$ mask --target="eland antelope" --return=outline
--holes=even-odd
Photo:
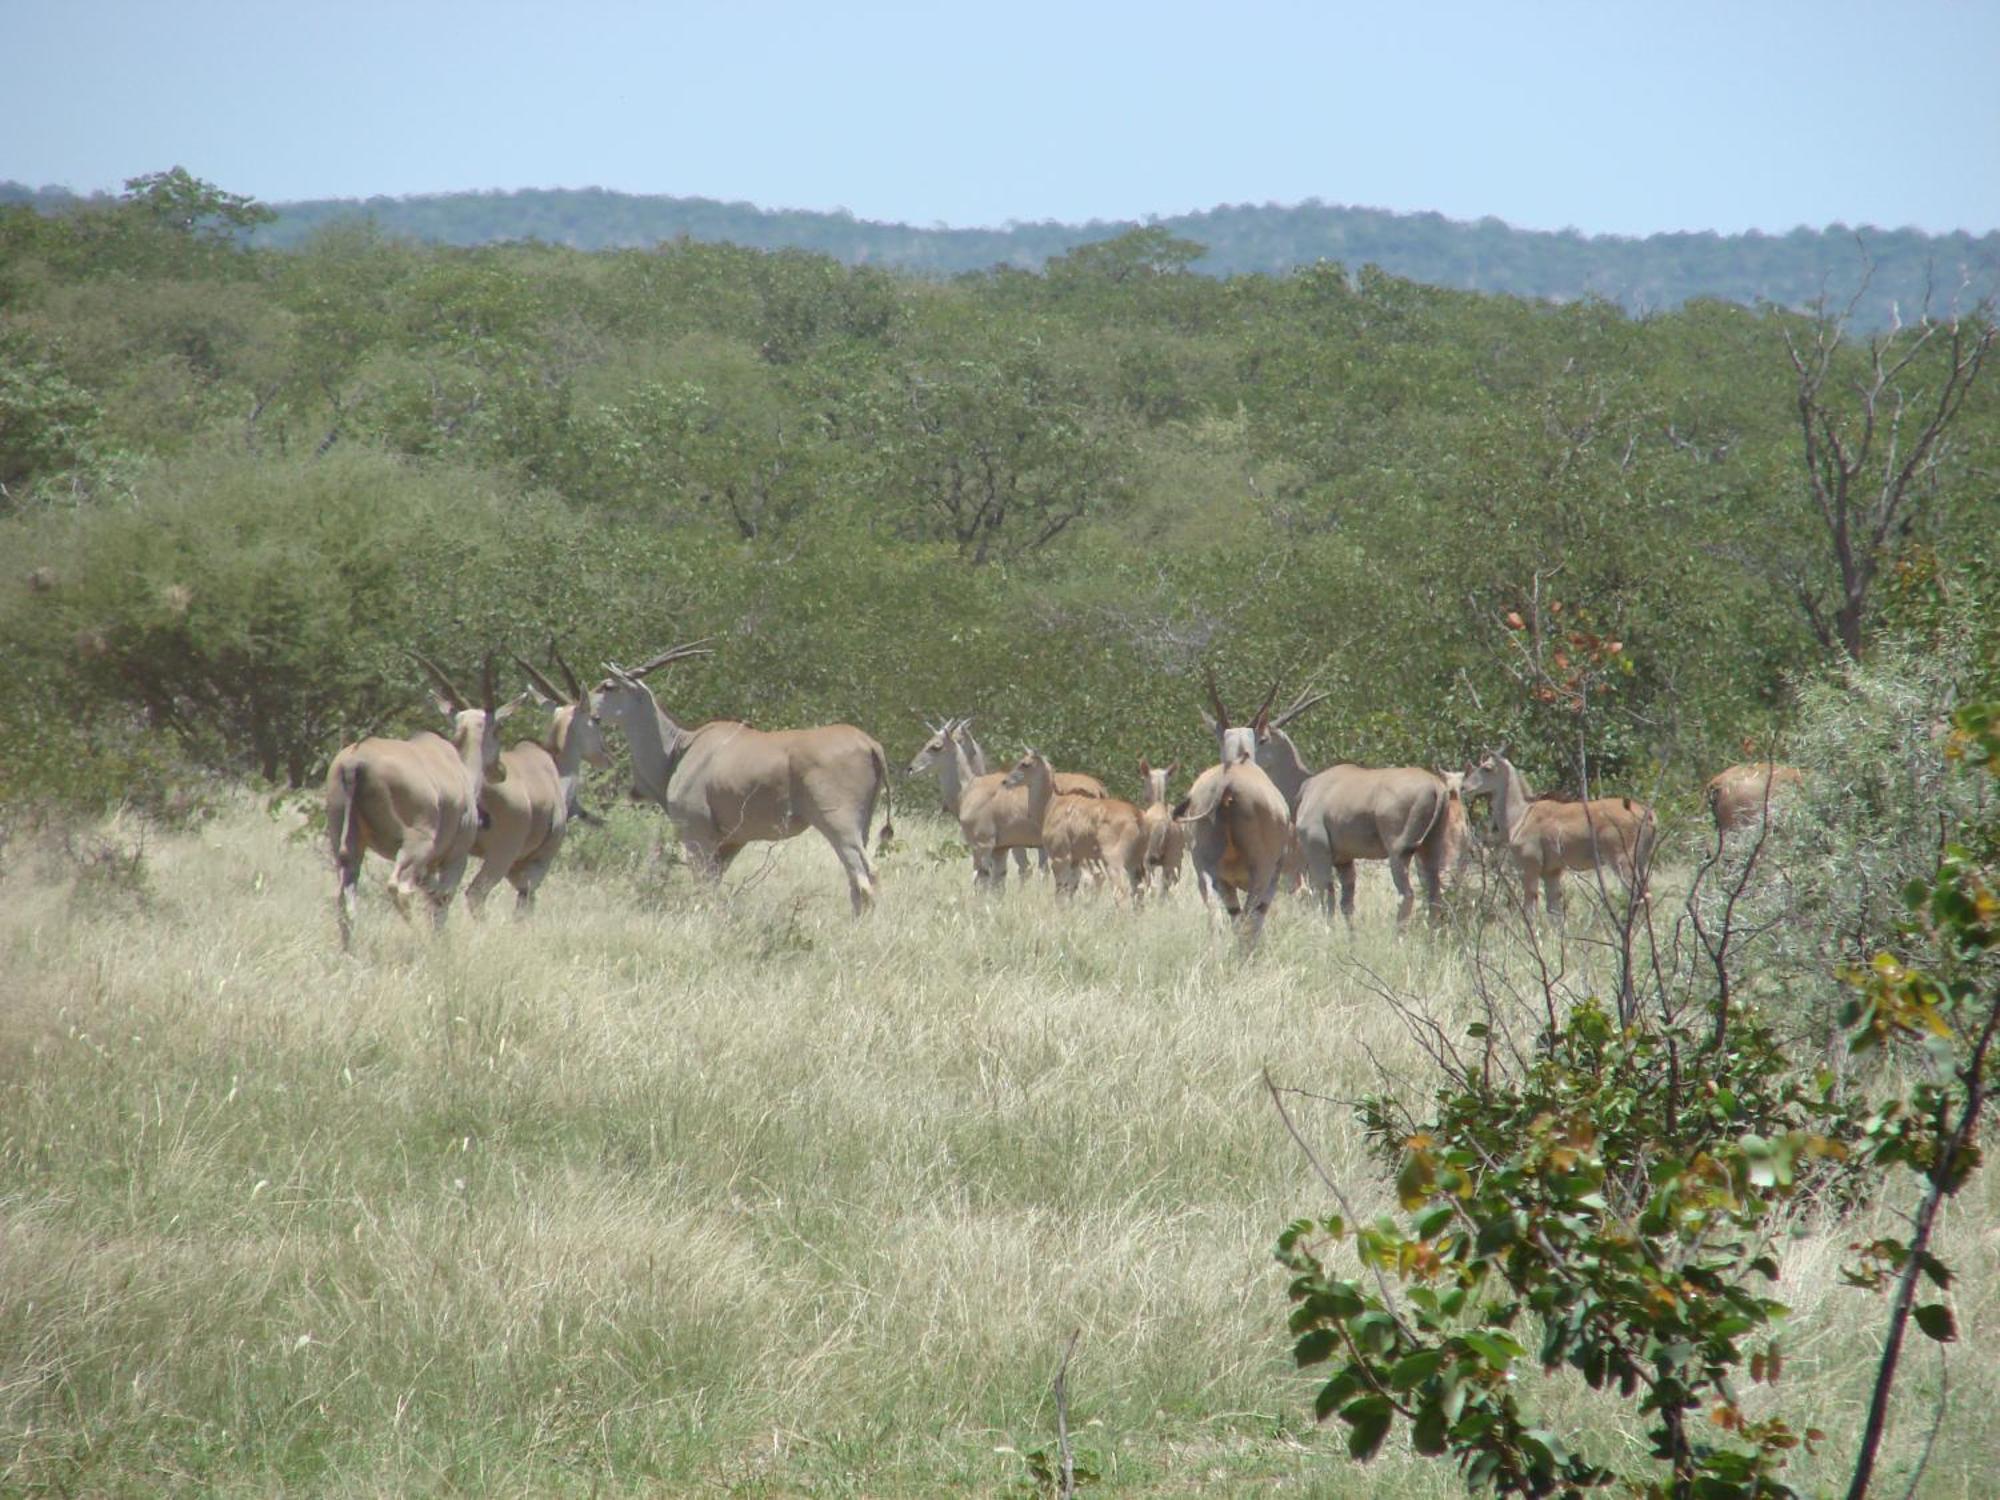
[[[1123,874],[1136,904],[1144,892],[1148,834],[1137,806],[1116,798],[1062,792],[1057,775],[1039,752],[1029,748],[1002,780],[1003,789],[1025,791],[1029,816],[1041,822],[1041,845],[1048,858],[1058,893],[1073,896],[1085,868],[1100,867]]]
[[[1284,796],[1291,812],[1308,883],[1330,917],[1334,908],[1333,881],[1338,876],[1340,913],[1351,922],[1354,908],[1357,859],[1386,860],[1399,898],[1398,925],[1407,923],[1416,902],[1408,871],[1414,857],[1432,919],[1442,914],[1441,876],[1445,861],[1449,800],[1444,782],[1431,771],[1416,767],[1370,768],[1342,762],[1312,774],[1284,727],[1327,694],[1300,697],[1274,718],[1264,709],[1253,722],[1256,759]]]
[[[609,663],[592,700],[597,716],[621,728],[632,753],[636,794],[663,806],[697,872],[718,881],[746,843],[790,839],[808,828],[817,829],[833,848],[847,876],[852,906],[857,915],[873,905],[876,881],[865,850],[877,796],[886,802],[878,849],[892,837],[893,802],[887,760],[879,742],[851,724],[765,732],[735,720],[714,720],[688,730],[663,711],[642,678],[666,663],[710,653],[705,641],[669,648],[634,669]]]
[[[1560,924],[1563,913],[1562,877],[1565,870],[1587,871],[1610,867],[1627,888],[1643,899],[1656,835],[1654,814],[1647,806],[1627,797],[1601,797],[1578,801],[1534,797],[1522,773],[1507,760],[1503,750],[1488,753],[1466,771],[1463,787],[1465,795],[1491,794],[1495,826],[1502,834],[1521,879],[1524,913],[1531,923],[1538,883],[1550,918]]]
[[[984,753],[970,731],[971,717],[967,716],[933,725],[926,721],[930,736],[907,766],[904,774],[914,776],[934,770],[939,781],[943,810],[955,818],[959,815],[964,795],[976,780],[989,774]],[[1016,846],[1012,851],[1018,873],[1025,879],[1030,864],[1028,847]]]
[[[1208,909],[1218,894],[1231,918],[1247,918],[1238,933],[1245,950],[1254,948],[1275,892],[1291,831],[1287,806],[1281,792],[1255,761],[1255,734],[1250,725],[1232,726],[1211,674],[1206,681],[1214,714],[1208,719],[1218,738],[1221,760],[1201,773],[1173,813],[1183,827],[1199,893]],[[1269,694],[1259,716],[1269,711]]]
[[[1186,834],[1174,817],[1167,796],[1169,783],[1179,767],[1177,761],[1163,768],[1153,768],[1144,757],[1138,763],[1147,799],[1140,816],[1147,835],[1146,868],[1149,878],[1156,871],[1159,877],[1159,891],[1164,896],[1179,879],[1185,851]]]
[[[1468,814],[1465,807],[1463,786],[1465,774],[1463,770],[1439,769],[1435,772],[1445,785],[1447,800],[1446,819],[1441,871],[1443,882],[1456,889],[1464,862],[1470,853],[1471,831]]]
[[[1769,762],[1733,765],[1710,779],[1705,788],[1705,799],[1716,824],[1718,835],[1725,835],[1737,829],[1757,826],[1764,821],[1768,808],[1803,784],[1805,774],[1797,767]]]
[[[972,856],[976,885],[1004,890],[1007,855],[1011,850],[1025,877],[1027,850],[1043,851],[1041,817],[1031,808],[1028,793],[1021,785],[1006,786],[1006,774],[995,772],[962,779],[958,815],[962,835]],[[1101,799],[1106,793],[1101,780],[1083,773],[1053,772],[1056,794]],[[978,747],[963,730],[952,739],[962,760],[957,773],[963,778]]]
[[[487,895],[503,878],[516,889],[516,915],[525,916],[532,910],[537,889],[564,842],[584,762],[603,769],[613,764],[598,721],[577,678],[551,640],[549,653],[568,686],[560,689],[525,659],[515,656],[540,700],[555,709],[549,734],[544,741],[521,741],[501,754],[504,777],[488,780],[480,795],[483,825],[471,851],[484,862],[464,890],[468,914],[481,916]]]
[[[430,902],[434,926],[441,928],[479,834],[481,790],[508,775],[500,753],[499,724],[515,710],[519,700],[497,708],[491,655],[486,658],[482,674],[483,701],[475,707],[430,659],[411,653],[435,685],[433,701],[451,724],[450,737],[426,730],[402,740],[371,737],[341,748],[329,767],[324,793],[329,842],[338,873],[336,915],[343,948],[351,946],[357,882],[369,849],[393,862],[388,888],[400,914],[409,918],[409,901],[420,894]]]

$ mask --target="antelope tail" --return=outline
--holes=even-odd
[[[877,838],[877,849],[878,855],[893,837],[893,792],[889,769],[885,755],[879,745],[875,745],[871,752],[879,787],[883,795],[885,819]]]
[[[1442,842],[1448,823],[1448,814],[1451,799],[1447,791],[1437,801],[1432,818],[1425,831],[1413,847],[1418,849],[1425,848],[1435,838]]]
[[[359,804],[362,792],[363,766],[357,761],[352,761],[342,767],[339,776],[344,799],[342,821],[337,831],[334,853],[338,865],[357,870],[366,854],[362,846]]]

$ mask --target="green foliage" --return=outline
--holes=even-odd
[[[272,494],[293,494],[315,455],[401,455],[380,470],[382,514],[431,515],[430,491],[484,491],[493,573],[463,569],[451,548],[420,548],[374,619],[433,629],[432,599],[458,610],[435,648],[464,661],[505,629],[561,630],[577,651],[630,657],[669,632],[724,635],[735,655],[688,680],[701,709],[793,723],[852,718],[894,742],[920,712],[977,711],[984,726],[1118,778],[1139,753],[1197,758],[1207,751],[1190,707],[1202,666],[1216,667],[1233,697],[1314,673],[1334,695],[1304,728],[1308,757],[1444,764],[1502,740],[1544,788],[1573,784],[1580,757],[1607,791],[1689,786],[1767,728],[1820,650],[1793,603],[1767,585],[1764,538],[1797,535],[1795,397],[1770,318],[1712,302],[1636,321],[1601,300],[1554,307],[1415,285],[1373,265],[1221,280],[1191,273],[1199,246],[1168,223],[1069,244],[1046,276],[1007,269],[942,286],[795,251],[777,254],[689,239],[595,256],[542,243],[441,250],[394,238],[395,215],[328,224],[284,254],[242,246],[255,205],[184,174],[167,173],[61,216],[0,209],[0,447],[8,492],[74,501],[64,558],[132,549],[121,486],[157,503],[161,460],[241,465],[224,488],[249,515],[208,511],[218,558],[255,530],[260,465]],[[1981,385],[1958,416],[1939,481],[1932,575],[1961,590],[2000,514],[1970,477],[1991,462],[2000,410]],[[245,706],[177,689],[165,696],[202,765],[251,764],[304,775],[323,752],[218,754],[250,743]],[[373,725],[394,667],[385,657],[369,691],[265,734],[322,747]],[[145,695],[107,666],[77,679],[101,704],[94,736]],[[69,638],[29,631],[30,677],[47,686],[73,667]],[[507,539],[518,520],[564,538],[551,564]],[[54,535],[23,517],[13,550],[42,567]],[[471,579],[535,597],[531,610],[474,596]],[[313,577],[306,547],[281,566]],[[147,587],[174,586],[147,557]]]
[[[222,237],[276,221],[277,212],[245,195],[229,192],[195,177],[178,165],[167,171],[142,175],[125,180],[123,201],[163,227],[187,234]]]
[[[91,468],[97,460],[95,437],[102,418],[100,406],[88,391],[76,387],[56,365],[36,356],[25,339],[0,330],[0,513],[21,505],[35,486],[64,472]]]
[[[1353,1457],[1371,1458],[1400,1420],[1419,1454],[1453,1458],[1475,1493],[1548,1496],[1626,1482],[1639,1494],[1791,1495],[1777,1477],[1789,1449],[1816,1436],[1775,1417],[1750,1420],[1739,1407],[1738,1381],[1776,1381],[1783,1365],[1775,1330],[1787,1309],[1759,1288],[1778,1275],[1770,1247],[1793,1197],[1847,1159],[1853,1129],[1824,1081],[1800,1078],[1768,1029],[1741,1020],[1714,1046],[1699,1051],[1653,1027],[1622,1028],[1599,1006],[1585,1003],[1547,1026],[1518,1076],[1467,1068],[1439,1096],[1435,1115],[1414,1130],[1395,1105],[1379,1098],[1362,1105],[1369,1135],[1395,1164],[1398,1198],[1411,1218],[1350,1226],[1340,1218],[1294,1223],[1279,1240],[1278,1256],[1295,1274],[1290,1291],[1299,1365],[1335,1364],[1313,1403],[1317,1416],[1342,1418]],[[1537,1418],[1520,1375],[1533,1368],[1577,1373],[1591,1388],[1616,1392],[1653,1420],[1651,1460],[1672,1477],[1665,1486],[1607,1453],[1577,1453]],[[1331,1272],[1325,1249],[1350,1241],[1367,1280]]]
[[[299,786],[315,778],[341,740],[419,706],[421,699],[404,654],[413,647],[459,663],[514,636],[513,608],[569,594],[577,535],[560,511],[529,497],[502,498],[487,488],[358,453],[321,462],[275,465],[234,457],[159,467],[142,477],[132,499],[80,522],[52,518],[18,537],[47,582],[9,595],[0,627],[10,655],[58,669],[31,682],[22,724],[70,723],[90,741],[94,722],[132,717],[201,766]]]
[[[1942,719],[1968,667],[1962,650],[1919,649],[1892,640],[1879,646],[1866,664],[1833,667],[1801,683],[1793,723],[1776,756],[1805,770],[1803,785],[1777,807],[1762,858],[1784,879],[1753,882],[1745,893],[1744,914],[1758,935],[1745,957],[1745,990],[1797,1028],[1802,1039],[1820,1045],[1832,1036],[1843,997],[1828,964],[1857,965],[1895,941],[1905,914],[1903,894],[1910,881],[1927,877],[1936,867],[1941,832],[1970,816],[1981,794],[1975,779],[1959,774],[1940,752]],[[1753,758],[1764,758],[1769,746],[1757,746]]]
[[[949,541],[965,559],[975,564],[1035,552],[1084,519],[1110,512],[1125,495],[1129,457],[1125,440],[1092,412],[1089,394],[1076,378],[1025,350],[938,369],[910,369],[892,401],[877,413],[876,450],[883,480],[909,498],[901,527],[917,539]]]

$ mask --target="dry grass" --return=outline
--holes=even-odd
[[[653,825],[626,809],[550,879],[533,923],[453,921],[439,942],[395,922],[371,866],[356,955],[339,954],[321,849],[247,806],[193,834],[151,838],[137,875],[77,875],[76,862],[13,848],[0,908],[0,1490],[534,1493],[633,1489],[835,1494],[998,1493],[1021,1483],[1024,1452],[1053,1442],[1049,1381],[1069,1330],[1082,1330],[1069,1381],[1079,1440],[1114,1493],[1456,1494],[1453,1475],[1393,1453],[1358,1471],[1305,1417],[1312,1385],[1289,1368],[1276,1231],[1326,1201],[1261,1093],[1263,1067],[1336,1100],[1394,1081],[1421,1092],[1426,1065],[1360,972],[1469,1016],[1469,977],[1453,942],[1394,936],[1385,884],[1370,885],[1352,938],[1287,905],[1248,964],[1202,920],[1191,890],[1135,916],[1090,897],[1064,910],[1041,884],[994,903],[974,897],[941,824],[907,819],[876,916],[855,924],[830,852],[811,837],[740,868],[721,899],[642,858]],[[1787,1293],[1798,1308],[1787,1406],[1829,1430],[1828,1482],[1851,1447],[1880,1309],[1836,1283],[1851,1224],[1803,1231],[1786,1250]],[[2000,1447],[1981,1417],[2000,1389],[1990,1359],[2000,1219],[1990,1172],[1954,1210],[1942,1253],[1962,1270],[1951,1399],[1923,1495],[1990,1495]],[[1330,1165],[1369,1210],[1389,1202],[1346,1110],[1328,1101],[1303,1112]],[[1938,1367],[1927,1349],[1908,1378],[1893,1446],[1905,1473],[1931,1423]],[[1603,1443],[1631,1441],[1564,1384],[1553,1410]]]

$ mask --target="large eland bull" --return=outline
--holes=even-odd
[[[1202,900],[1211,911],[1218,895],[1231,918],[1242,918],[1238,936],[1246,950],[1255,947],[1275,892],[1291,834],[1287,804],[1279,789],[1255,762],[1255,730],[1249,725],[1232,726],[1211,675],[1207,684],[1214,715],[1209,719],[1219,738],[1220,762],[1202,772],[1174,813],[1187,834],[1187,850]],[[1269,694],[1258,718],[1268,713]]]
[[[1416,900],[1408,872],[1413,860],[1417,866],[1428,910],[1434,920],[1442,916],[1441,878],[1447,852],[1449,795],[1443,780],[1429,770],[1417,767],[1370,768],[1342,762],[1312,774],[1283,726],[1325,695],[1299,700],[1273,720],[1261,715],[1255,723],[1257,761],[1283,793],[1291,809],[1308,882],[1331,916],[1334,904],[1333,879],[1338,876],[1341,913],[1350,921],[1354,910],[1357,860],[1386,860],[1399,898],[1398,924],[1407,923]]]
[[[483,669],[483,702],[475,707],[434,663],[418,655],[416,659],[437,687],[432,699],[451,725],[450,737],[426,730],[401,740],[372,737],[344,747],[332,761],[325,786],[326,827],[338,875],[336,913],[343,948],[351,944],[357,881],[369,849],[393,862],[388,889],[399,911],[407,920],[410,900],[420,895],[429,901],[435,926],[441,927],[479,835],[481,789],[504,778],[498,727],[520,701],[496,708],[491,656]]]
[[[696,871],[718,880],[747,843],[790,839],[809,828],[818,830],[832,846],[847,876],[853,908],[858,915],[875,900],[875,879],[865,851],[877,795],[892,803],[887,759],[877,740],[849,724],[764,732],[734,720],[715,720],[687,730],[662,711],[643,677],[665,664],[709,652],[705,642],[672,647],[631,670],[610,662],[593,698],[596,715],[623,730],[631,749],[636,793],[664,807]],[[879,833],[882,844],[892,836],[892,806]]]

